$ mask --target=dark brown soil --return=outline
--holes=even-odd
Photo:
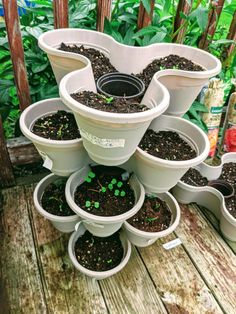
[[[155,73],[161,70],[168,69],[176,69],[190,71],[205,71],[202,67],[183,57],[181,57],[177,55],[169,55],[169,56],[158,59],[153,60],[140,74],[136,75],[139,78],[144,82],[147,88],[150,83],[152,78]]]
[[[45,173],[46,174],[51,172],[43,166],[43,161],[39,161],[41,162],[36,162],[29,164],[22,165],[18,165],[13,167],[14,176],[17,178],[24,177],[41,174]]]
[[[188,160],[196,157],[197,155],[195,150],[193,150],[191,146],[184,140],[180,137],[178,133],[170,131],[162,131],[156,132],[150,129],[148,129],[139,144],[139,147],[146,152],[156,157],[161,158],[167,160],[179,161],[184,160]]]
[[[136,99],[128,99],[111,97],[106,98],[105,96],[89,91],[82,91],[84,92],[80,92],[72,94],[71,95],[72,99],[73,98],[77,101],[91,108],[96,109],[102,111],[117,113],[129,113],[142,112],[150,109],[144,105],[138,103]]]
[[[78,261],[82,266],[90,270],[97,271],[106,271],[112,269],[118,265],[119,265],[123,258],[124,250],[119,236],[119,232],[117,232],[112,235],[108,237],[97,237],[93,235],[86,230],[85,233],[80,237],[78,239],[75,244],[75,254]]]
[[[80,138],[80,134],[73,114],[72,113],[61,110],[59,110],[59,111],[53,114],[48,115],[38,119],[34,124],[31,131],[35,134],[41,137],[53,140],[72,140],[78,138]]]
[[[59,179],[55,181],[55,182],[48,185],[43,193],[41,202],[43,209],[51,214],[59,216],[68,216],[75,215],[75,214],[70,208],[66,201],[65,194],[65,188],[66,180],[68,179]]]
[[[192,168],[190,168],[181,179],[181,181],[192,186],[205,186],[209,183],[208,182],[207,178],[202,176],[200,172],[196,169]]]
[[[137,214],[130,218],[127,222],[137,229],[147,232],[159,232],[166,229],[170,226],[172,214],[166,202],[154,196],[147,196],[146,194],[144,203],[142,207]]]
[[[129,182],[129,173],[122,169],[117,167],[98,166],[94,166],[85,179],[85,182],[78,186],[76,190],[74,195],[74,199],[77,205],[87,212],[94,215],[103,216],[114,216],[122,214],[128,211],[133,207],[135,203],[135,199],[134,192],[131,188]]]
[[[235,218],[236,218],[236,163],[231,162],[223,165],[222,172],[219,178],[220,179],[222,179],[233,185],[235,193],[234,196],[225,199],[226,207],[230,214]]]
[[[110,63],[109,59],[101,52],[92,48],[84,48],[84,46],[71,45],[67,45],[63,43],[62,43],[60,48],[58,49],[65,51],[80,54],[88,58],[91,62],[94,75],[95,79],[96,80],[103,75],[109,73],[113,72],[117,72],[117,71],[114,66]]]

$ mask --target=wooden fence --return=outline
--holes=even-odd
[[[17,0],[3,0],[4,13],[6,26],[14,73],[15,82],[19,101],[20,110],[23,110],[31,104],[30,93],[25,62],[20,26],[19,18],[17,10]],[[33,145],[26,138],[21,137],[5,141],[2,123],[0,115],[0,187],[10,186],[15,184],[15,180],[13,172],[13,166],[32,163],[41,159]],[[225,0],[221,0],[215,1],[211,0],[207,27],[199,43],[199,48],[206,50],[211,42],[215,33],[218,20],[222,10]],[[174,41],[178,43],[183,43],[184,38],[187,28],[187,23],[182,17],[181,12],[187,16],[191,9],[193,1],[179,0],[176,15],[174,21]],[[68,0],[53,0],[54,28],[63,28],[68,27],[69,22],[68,11]],[[97,30],[103,32],[105,18],[111,19],[111,8],[112,0],[97,0]],[[155,0],[150,0],[150,13],[147,12],[141,1],[140,2],[137,25],[139,29],[148,26],[152,21]],[[232,20],[227,39],[236,40],[236,11]],[[235,48],[233,44],[225,50],[225,60],[231,54]],[[201,1],[197,1],[197,7]]]

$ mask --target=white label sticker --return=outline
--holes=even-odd
[[[182,242],[179,238],[177,238],[164,244],[163,245],[164,249],[168,250],[173,248],[183,243]]]
[[[82,129],[80,129],[80,133],[82,137],[94,144],[101,147],[106,148],[111,148],[124,147],[125,143],[125,139],[106,139],[100,138]]]
[[[45,156],[44,163],[43,162],[43,167],[47,168],[47,169],[51,170],[53,165],[53,161],[47,156]]]

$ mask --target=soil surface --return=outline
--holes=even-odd
[[[142,207],[138,212],[138,213],[131,217],[128,221],[131,225],[137,229],[147,232],[159,232],[166,229],[170,226],[172,214],[166,202],[160,199],[155,196],[147,196],[146,194],[144,203]]]
[[[200,172],[196,169],[192,168],[190,168],[181,179],[183,182],[192,186],[206,186],[208,183],[208,179],[206,177],[202,176]]]
[[[31,131],[35,134],[41,137],[53,140],[72,140],[78,138],[80,138],[80,134],[73,114],[72,113],[61,110],[59,110],[59,111],[53,114],[48,115],[38,119],[34,124]]]
[[[49,170],[43,167],[43,161],[39,161],[41,162],[36,162],[29,164],[13,166],[13,168],[14,176],[17,178],[24,177],[41,174],[45,173],[46,174],[48,173],[49,175],[50,171]]]
[[[117,72],[117,71],[114,66],[110,63],[109,59],[101,52],[98,50],[91,48],[85,48],[82,44],[81,46],[73,45],[67,45],[63,43],[62,43],[60,48],[58,49],[60,50],[80,54],[88,58],[91,62],[94,75],[95,79],[96,80],[103,75],[109,73],[113,72]]]
[[[156,132],[150,129],[148,129],[139,144],[139,147],[144,151],[154,156],[162,159],[175,161],[188,160],[195,158],[197,155],[195,150],[184,140],[180,137],[178,133],[170,131],[162,131]]]
[[[75,255],[79,263],[84,267],[90,270],[97,271],[106,271],[112,269],[118,265],[119,265],[123,258],[124,250],[119,236],[119,232],[117,232],[112,235],[108,237],[97,237],[92,235],[89,231],[85,231],[85,233],[80,237],[78,239],[75,244]]]
[[[233,217],[236,218],[236,163],[231,162],[223,165],[222,170],[222,172],[219,178],[220,179],[222,179],[233,185],[235,193],[232,197],[228,198],[225,199],[226,208]]]
[[[89,213],[94,215],[103,216],[114,216],[122,214],[128,211],[133,207],[135,203],[135,199],[134,192],[131,187],[129,183],[130,174],[123,169],[118,167],[98,166],[93,166],[82,184],[78,186],[76,190],[74,195],[74,199],[77,205],[84,210]]]
[[[177,55],[171,55],[158,59],[153,60],[140,74],[136,75],[139,78],[145,83],[146,89],[150,83],[152,78],[155,73],[161,70],[168,69],[176,69],[190,71],[204,71],[204,69],[200,66],[185,58]]]
[[[43,209],[51,214],[59,216],[71,216],[76,214],[70,209],[70,208],[66,201],[65,194],[65,186],[67,179],[59,179],[55,181],[55,182],[48,185],[43,193],[41,202]]]
[[[113,97],[107,98],[105,96],[89,91],[82,91],[84,92],[80,92],[72,94],[71,93],[71,97],[82,104],[94,109],[96,109],[102,111],[110,112],[115,113],[131,113],[142,112],[150,109],[148,107],[139,103],[135,98],[131,99],[117,98]]]

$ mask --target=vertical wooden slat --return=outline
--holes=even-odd
[[[137,25],[138,29],[140,29],[144,27],[146,27],[150,25],[152,20],[154,7],[155,1],[156,0],[150,0],[150,14],[146,11],[141,1],[140,3],[138,17]]]
[[[23,110],[32,103],[31,102],[28,80],[25,64],[24,53],[21,35],[20,29],[19,18],[17,10],[17,0],[3,0],[2,2],[3,4],[5,20],[8,38],[13,66],[15,82],[16,83],[17,93],[19,101],[20,109]]]
[[[236,44],[236,12],[235,10],[232,20],[227,37],[227,39],[232,40],[234,40]],[[235,49],[236,51],[236,46],[235,44],[231,44],[230,46],[226,48],[226,58],[230,57],[231,53],[232,54]]]
[[[97,23],[96,27],[97,31],[103,32],[104,30],[104,26],[105,18],[110,19],[111,15],[111,7],[112,1],[110,0],[97,0]]]
[[[15,184],[15,181],[12,166],[6,145],[6,143],[4,137],[3,127],[2,123],[1,114],[0,117],[0,187],[6,187],[11,186]]]
[[[176,13],[174,24],[174,28],[173,33],[174,35],[177,31],[177,34],[173,39],[174,42],[180,43],[182,44],[184,40],[185,34],[187,30],[187,26],[186,20],[183,19],[180,15],[181,12],[185,14],[186,15],[188,15],[192,7],[192,0],[190,5],[187,0],[179,0]]]
[[[67,28],[68,26],[68,0],[54,0],[53,2],[54,20],[54,28]]]
[[[215,1],[211,0],[211,5],[210,3],[211,8],[208,15],[208,22],[207,27],[200,40],[199,44],[199,48],[202,49],[207,50],[208,48],[208,46],[211,42],[215,33],[217,25],[225,0],[221,0]]]

